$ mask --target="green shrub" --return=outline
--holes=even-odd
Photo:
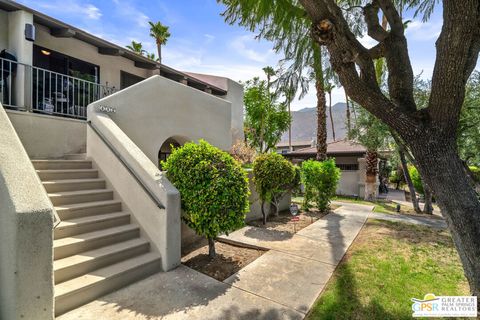
[[[417,193],[424,194],[424,192],[422,180],[418,171],[415,166],[409,166],[408,169],[410,175],[412,180],[412,182]]]
[[[235,230],[244,225],[244,219],[249,207],[248,196],[249,198],[248,180],[245,170],[227,153],[211,145],[202,139],[198,144],[188,143],[179,148],[175,148],[166,161],[162,163],[169,179],[180,192],[183,212],[182,220],[198,234],[207,238],[209,242],[209,252],[211,257],[215,257],[214,239],[221,233],[226,233]]]
[[[263,219],[263,223],[266,224],[266,214],[264,208],[265,201],[272,204],[274,208],[274,213],[276,214],[278,210],[278,204],[280,200],[285,193],[298,187],[299,180],[297,176],[297,172],[293,164],[280,155],[275,153],[270,153],[266,154],[262,154],[255,159],[253,167],[253,180],[256,190],[260,197]]]
[[[469,167],[469,168],[472,173],[473,177],[473,179],[476,181],[474,182],[480,183],[480,167],[472,166]]]
[[[303,207],[308,210],[311,206],[311,202],[315,202],[317,209],[323,212],[328,210],[331,198],[334,196],[340,177],[340,169],[336,167],[334,159],[330,159],[322,162],[311,160],[303,161],[301,169],[301,178],[305,188],[305,191]]]

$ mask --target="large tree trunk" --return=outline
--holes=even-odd
[[[413,92],[414,75],[410,60],[403,21],[391,0],[378,0],[362,8],[369,35],[381,44],[367,50],[356,38],[344,16],[343,10],[332,0],[299,0],[313,22],[312,35],[319,44],[326,45],[330,54],[330,61],[348,95],[399,134],[411,150],[421,176],[430,187],[447,222],[462,262],[473,295],[480,296],[480,202],[469,180],[457,151],[456,134],[465,93],[466,82],[477,64],[480,50],[480,0],[443,0],[443,26],[439,37],[436,42],[436,58],[431,84],[431,93],[427,108],[418,111]],[[373,59],[385,57],[388,69],[388,96],[383,94],[376,79]],[[388,20],[389,31],[379,27],[378,14],[380,8]]]
[[[399,155],[404,175],[405,180],[409,189],[412,204],[414,209],[416,213],[422,213],[419,204],[415,189],[410,175],[408,169],[407,163],[404,152],[400,150],[399,151]]]
[[[329,98],[329,113],[330,119],[332,130],[332,135],[333,141],[336,141],[335,132],[334,123],[332,113],[332,98],[331,91],[328,92]]]
[[[480,203],[477,198],[475,191],[471,188],[469,180],[464,170],[462,162],[457,153],[456,139],[449,137],[441,138],[441,134],[432,132],[420,138],[407,141],[417,162],[418,168],[425,181],[432,190],[438,204],[447,222],[463,264],[466,275],[473,295],[480,295]]]

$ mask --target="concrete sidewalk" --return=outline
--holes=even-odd
[[[223,241],[269,249],[269,252],[253,262],[225,281],[235,287],[286,306],[304,314],[308,312],[332,275],[336,267],[363,226],[371,212],[373,206],[348,204],[301,230],[292,237],[286,239],[284,233],[253,227],[246,227],[222,238]]]
[[[234,232],[221,240],[269,249],[265,254],[223,282],[220,282],[187,267],[181,266],[170,272],[157,274],[92,302],[57,318],[61,320],[93,319],[97,320],[112,319],[135,320],[180,319],[243,319],[247,320],[256,319],[270,320],[283,319],[303,319],[321,292],[349,247],[361,229],[371,212],[372,206],[347,204],[302,230],[293,236],[282,233],[248,226]]]

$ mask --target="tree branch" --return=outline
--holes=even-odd
[[[381,91],[377,82],[373,61],[370,51],[361,45],[351,30],[335,0],[300,0],[313,22],[313,27],[316,28],[322,21],[327,20],[331,22],[332,26],[329,30],[330,34],[324,34],[314,39],[320,43],[326,46],[330,54],[330,60],[332,65],[347,93],[350,97],[380,119],[397,131],[412,134],[416,133],[415,126],[420,124],[417,119],[405,112],[403,108],[389,100]],[[409,89],[413,92],[413,82]],[[355,67],[359,66],[360,75]],[[411,93],[412,98],[413,102],[413,93]],[[390,36],[385,41],[389,40]]]
[[[375,1],[370,4],[367,4],[363,9],[363,13],[367,27],[367,31],[368,35],[379,42],[383,41],[387,38],[389,34],[387,30],[386,30],[380,25],[378,15],[379,11],[379,7],[376,1]]]
[[[446,132],[454,137],[456,136],[456,126],[451,125],[453,123],[457,125],[465,94],[465,85],[477,62],[480,48],[480,0],[465,0],[461,1],[453,0],[444,0],[444,22],[440,36],[437,41],[436,45],[437,49],[436,60],[432,80],[432,86],[428,110],[432,118],[438,121]],[[459,39],[453,43],[452,39]]]
[[[404,27],[402,19],[399,14],[392,1],[390,0],[374,0],[373,3],[377,2],[385,16],[387,20],[389,25],[390,25],[391,33],[395,34],[399,36],[404,36]]]

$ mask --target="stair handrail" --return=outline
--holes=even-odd
[[[160,199],[157,198],[150,189],[138,175],[131,167],[128,163],[113,146],[109,141],[101,132],[92,122],[93,121],[89,120],[87,122],[88,125],[109,149],[135,179],[142,188],[151,199],[160,209],[165,209],[165,207]]]

